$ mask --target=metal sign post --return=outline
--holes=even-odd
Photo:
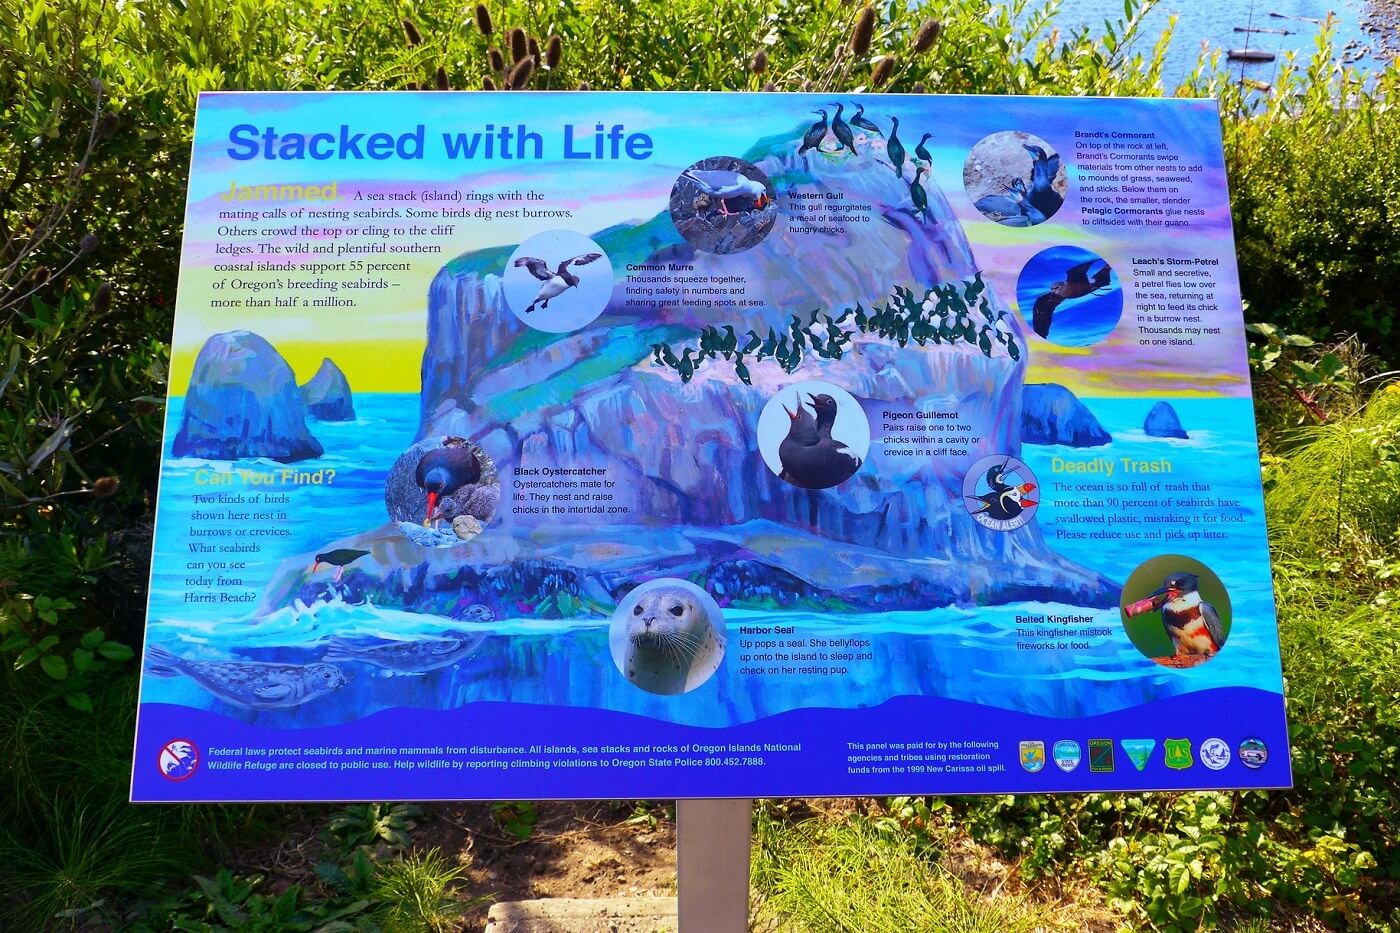
[[[678,917],[680,933],[745,933],[748,929],[752,799],[702,799],[677,801],[678,872]]]

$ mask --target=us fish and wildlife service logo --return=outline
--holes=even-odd
[[[1202,742],[1199,752],[1201,762],[1206,768],[1217,771],[1222,770],[1227,766],[1231,758],[1231,751],[1228,743],[1219,738],[1209,738]]]
[[[1109,773],[1115,771],[1115,765],[1113,743],[1111,739],[1090,739],[1088,743],[1089,753],[1089,771],[1097,773]]]
[[[1156,744],[1155,739],[1120,739],[1120,745],[1138,772],[1144,771]]]
[[[1074,771],[1082,761],[1082,750],[1080,744],[1073,740],[1059,740],[1054,743],[1052,750],[1053,757],[1056,764],[1061,770],[1068,773]]]
[[[1268,759],[1267,747],[1263,741],[1255,737],[1245,738],[1240,744],[1238,752],[1241,762],[1247,767],[1254,769],[1262,768],[1266,763]]]
[[[175,739],[163,744],[158,756],[158,767],[162,776],[169,780],[177,782],[189,779],[196,771],[200,762],[200,754],[198,748],[187,739]]]
[[[994,531],[1007,532],[1020,528],[1031,520],[1039,503],[1033,496],[1038,487],[1034,474],[1022,460],[1006,455],[996,455],[979,459],[966,473],[963,480],[963,503],[972,518],[982,526]]]
[[[1191,767],[1194,763],[1190,739],[1164,739],[1164,762],[1169,769],[1184,770]]]
[[[1019,746],[1019,760],[1022,767],[1027,771],[1033,773],[1039,772],[1044,768],[1046,760],[1045,753],[1045,746],[1043,741],[1020,741]]]

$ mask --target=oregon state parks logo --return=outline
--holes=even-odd
[[[1072,772],[1078,767],[1082,760],[1082,750],[1080,744],[1073,740],[1059,740],[1054,743],[1052,750],[1054,760],[1057,766],[1064,772]]]
[[[1007,455],[995,455],[977,460],[964,476],[962,493],[964,505],[974,520],[988,529],[1001,532],[1013,531],[1027,524],[1032,518],[1038,503],[1033,496],[1038,487],[1033,473],[1023,461]]]

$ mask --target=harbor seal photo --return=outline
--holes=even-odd
[[[671,695],[686,693],[699,687],[712,677],[723,659],[726,641],[723,616],[713,597],[697,586],[681,579],[663,578],[645,583],[630,591],[619,605],[610,625],[609,644],[614,663],[626,679],[635,686],[654,694]]]

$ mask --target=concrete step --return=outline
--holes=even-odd
[[[490,908],[485,933],[677,933],[677,900],[673,897],[635,897],[579,899],[556,898],[496,903]]]

